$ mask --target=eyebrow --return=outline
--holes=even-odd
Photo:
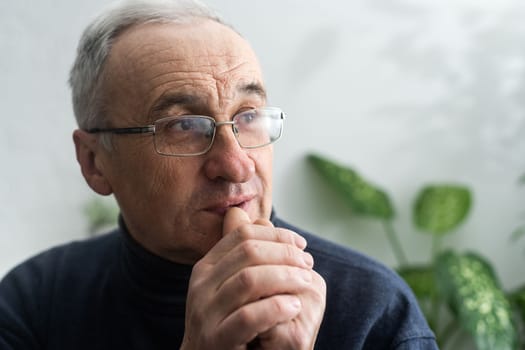
[[[168,93],[160,98],[153,106],[151,109],[151,113],[161,113],[170,108],[177,105],[188,106],[206,106],[205,99],[200,96],[184,93]],[[260,83],[256,82],[250,82],[252,83],[241,84],[237,86],[237,91],[244,95],[254,95],[266,101],[267,96],[266,91]]]
[[[260,83],[256,82],[246,84],[242,84],[237,87],[237,90],[242,93],[249,94],[254,94],[261,98],[261,99],[266,100],[267,96],[266,91],[262,85]]]
[[[201,105],[205,103],[202,98],[196,95],[176,93],[168,94],[161,97],[154,105],[151,110],[153,113],[157,113],[165,111],[167,109],[176,105],[190,106],[191,105]]]

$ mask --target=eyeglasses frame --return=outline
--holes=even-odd
[[[232,125],[232,130],[240,147],[244,149],[254,149],[263,147],[273,143],[280,139],[283,133],[284,124],[281,125],[279,135],[274,140],[264,144],[255,146],[245,146],[240,143],[238,136],[238,132],[235,127],[235,123],[233,120],[229,121],[218,122],[212,117],[200,115],[182,115],[180,116],[172,116],[166,117],[156,120],[154,124],[145,126],[135,127],[107,128],[92,128],[85,131],[92,134],[99,133],[109,133],[118,135],[133,134],[152,134],[154,143],[154,148],[157,153],[164,156],[183,157],[199,156],[207,153],[213,145],[216,133],[218,127],[224,125]],[[212,121],[214,126],[212,138],[207,148],[200,152],[185,154],[176,154],[160,152],[158,149],[155,136],[156,132],[155,123],[166,119],[189,118],[195,117],[204,118]],[[286,117],[285,113],[277,107],[265,107],[261,109],[279,109],[280,113],[280,120],[285,121]],[[235,114],[231,119],[235,118],[238,114]]]

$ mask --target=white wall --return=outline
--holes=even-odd
[[[488,257],[495,265],[506,286],[512,287],[525,282],[521,266],[525,263],[525,239],[515,244],[509,242],[510,233],[525,220],[525,187],[517,186],[517,179],[525,170],[525,37],[525,7],[520,0],[495,1],[439,0],[366,0],[346,1],[324,0],[281,0],[255,1],[209,0],[209,4],[217,9],[251,41],[261,60],[266,75],[271,104],[282,107],[288,114],[284,137],[276,147],[275,172],[275,206],[280,215],[298,225],[366,252],[389,264],[394,264],[394,259],[378,224],[367,220],[351,218],[340,200],[322,184],[303,158],[308,152],[315,151],[352,166],[391,194],[400,215],[395,224],[413,261],[425,261],[429,245],[428,237],[415,233],[410,220],[411,201],[419,187],[428,182],[463,182],[475,191],[475,205],[467,223],[445,243],[459,250],[473,249]],[[38,0],[0,2],[0,105],[1,109],[0,154],[0,276],[24,258],[51,245],[83,237],[87,226],[81,208],[93,196],[83,182],[74,158],[70,132],[75,127],[66,80],[80,33],[89,20],[107,1]]]

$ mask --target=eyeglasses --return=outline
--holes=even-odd
[[[217,122],[212,117],[195,115],[187,115],[161,118],[151,125],[140,127],[110,128],[94,128],[86,131],[90,133],[137,134],[152,133],[155,149],[158,154],[169,156],[195,156],[204,154],[210,150],[214,141],[217,127],[224,125],[230,125],[239,145],[243,148],[252,149],[268,145],[278,140],[282,134],[285,115],[278,107],[265,107],[245,111],[235,115],[231,121]]]

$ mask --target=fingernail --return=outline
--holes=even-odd
[[[301,236],[296,236],[295,239],[295,243],[298,248],[302,249],[306,248],[307,244],[307,243],[306,239]]]
[[[313,267],[314,262],[313,259],[312,255],[306,252],[304,253],[303,254],[303,259],[305,263],[308,267]]]

